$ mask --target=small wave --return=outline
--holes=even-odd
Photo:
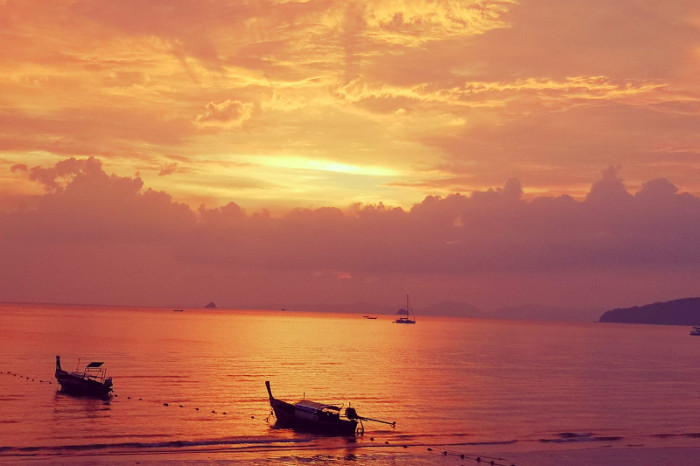
[[[268,438],[244,438],[228,438],[190,441],[186,440],[176,440],[156,442],[124,442],[80,444],[47,446],[0,447],[0,454],[22,454],[42,452],[48,454],[75,451],[99,451],[108,449],[119,450],[142,450],[170,448],[186,448],[220,446],[245,446],[250,445],[263,446],[267,445],[271,447],[288,444],[301,444],[310,442],[313,438],[296,438],[290,439]]]
[[[476,446],[485,445],[483,446],[492,445],[508,445],[517,443],[517,440],[513,439],[509,440],[504,440],[484,441],[466,442],[450,443],[440,444],[447,446]]]
[[[549,439],[543,438],[538,441],[545,443],[558,443],[581,442],[592,442],[601,441],[605,442],[622,440],[625,437],[619,436],[597,436],[592,433],[585,433],[563,432],[562,433],[558,433],[556,438]]]
[[[165,375],[149,374],[144,375],[119,375],[119,380],[132,379],[186,379],[190,377],[186,375],[169,374]]]
[[[449,432],[437,433],[400,433],[393,430],[383,429],[379,429],[377,430],[373,430],[371,434],[383,433],[392,434],[396,438],[404,440],[418,440],[425,441],[426,439],[437,438],[463,438],[472,436],[472,434],[466,433],[453,433]]]
[[[669,438],[700,438],[700,433],[694,432],[690,432],[692,433],[679,433],[667,434],[663,433],[653,434],[652,437],[664,439]]]

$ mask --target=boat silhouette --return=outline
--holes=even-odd
[[[416,322],[415,315],[411,309],[409,305],[409,296],[407,293],[406,298],[406,309],[400,308],[395,314],[401,316],[393,322],[395,323],[404,324],[415,324]],[[413,317],[411,320],[411,316]]]
[[[268,392],[270,404],[276,418],[276,426],[285,427],[327,435],[348,436],[353,436],[357,433],[361,434],[365,431],[362,421],[373,421],[388,424],[395,428],[395,422],[390,422],[359,416],[354,408],[348,406],[343,412],[342,407],[306,400],[302,400],[296,403],[290,403],[275,398],[271,393],[270,382],[266,380],[265,384]]]
[[[61,365],[60,356],[56,356],[56,363],[55,376],[63,391],[72,395],[100,397],[106,397],[110,395],[113,387],[112,378],[106,378],[106,370],[102,368],[103,362],[90,362],[84,369],[82,373],[77,371],[73,372],[69,372],[62,369]]]

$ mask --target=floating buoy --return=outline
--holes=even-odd
[[[169,407],[168,403],[163,403],[163,405],[167,407],[168,405]]]

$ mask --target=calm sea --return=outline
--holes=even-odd
[[[500,451],[555,448],[570,444],[679,445],[700,446],[700,337],[691,337],[686,327],[585,323],[548,323],[420,317],[416,325],[393,325],[391,315],[371,320],[354,315],[268,311],[185,310],[2,305],[0,311],[0,461],[71,462],[154,460],[187,462],[213,459],[246,463],[343,463],[355,461],[391,464],[463,464],[486,447]],[[273,427],[264,381],[270,379],[274,396],[291,402],[306,399],[355,407],[360,415],[396,422],[395,430],[385,424],[365,423],[365,435],[356,439],[321,437]],[[103,361],[114,381],[114,396],[110,401],[76,398],[59,392],[53,375],[56,355],[60,354],[65,370],[96,360]]]

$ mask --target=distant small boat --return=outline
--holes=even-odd
[[[690,332],[690,335],[695,336],[700,336],[700,326],[693,326]]]
[[[405,324],[415,324],[416,322],[415,316],[409,305],[409,296],[407,293],[406,298],[406,308],[399,309],[395,314],[402,316],[394,321],[394,323]],[[413,317],[411,320],[411,315]]]
[[[371,320],[374,320],[378,318],[376,316],[364,315],[363,318]]]
[[[173,312],[182,312],[185,310],[183,309],[173,309]]]
[[[302,400],[293,404],[274,398],[271,392],[270,382],[266,380],[265,384],[268,392],[270,404],[276,419],[276,426],[287,427],[326,435],[353,436],[357,433],[364,433],[364,428],[362,424],[363,420],[385,423],[395,427],[395,422],[388,422],[359,416],[354,408],[348,406],[342,415],[342,408],[337,406],[325,404],[307,400]]]
[[[60,356],[56,356],[56,365],[55,376],[63,391],[70,394],[83,396],[106,397],[110,395],[113,387],[112,378],[106,378],[106,370],[102,368],[103,362],[92,362],[86,366],[83,372],[67,372],[61,368]]]

